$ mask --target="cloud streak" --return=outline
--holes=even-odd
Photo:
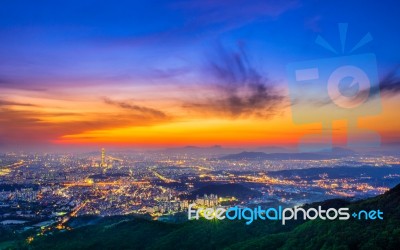
[[[0,107],[9,106],[16,106],[33,107],[37,107],[37,105],[28,103],[23,103],[15,102],[11,101],[3,100],[0,99]]]
[[[103,97],[103,101],[107,104],[119,107],[126,110],[132,111],[140,115],[153,117],[154,118],[160,118],[164,119],[168,116],[163,112],[159,110],[138,105],[132,104],[126,101],[116,101],[111,99],[107,97]]]
[[[184,104],[184,107],[207,113],[214,113],[233,118],[254,116],[266,118],[275,115],[280,108],[284,100],[284,96],[274,87],[274,83],[266,77],[261,74],[250,62],[247,56],[247,52],[243,46],[239,46],[239,50],[233,51],[227,50],[221,46],[219,46],[215,55],[209,58],[209,63],[206,68],[206,75],[211,75],[214,83],[211,86],[213,96],[209,96],[199,101],[190,101]]]
[[[0,138],[1,144],[10,146],[17,145],[34,145],[38,146],[45,145],[49,145],[68,135],[78,135],[90,131],[95,131],[129,127],[148,126],[165,123],[172,119],[160,111],[149,108],[116,101],[112,101],[108,99],[108,103],[121,109],[116,111],[108,110],[100,111],[95,113],[91,112],[65,112],[61,111],[47,112],[36,110],[17,110],[11,107],[19,103],[7,102],[0,103]]]
[[[265,18],[276,18],[286,12],[299,7],[299,1],[295,0],[284,1],[266,0],[258,0],[252,1],[240,0],[226,1],[228,0],[216,1],[208,0],[204,1],[200,0],[188,0],[190,1],[160,2],[159,7],[163,7],[165,12],[172,13],[183,20],[178,22],[174,25],[168,26],[171,17],[166,17],[169,19],[159,19],[167,25],[159,30],[141,35],[134,35],[118,36],[110,38],[100,37],[94,38],[95,42],[131,46],[141,46],[151,44],[158,44],[161,42],[169,45],[179,43],[184,43],[216,35],[247,25],[253,21]]]
[[[383,95],[392,96],[396,95],[400,93],[400,77],[399,72],[400,66],[398,66],[390,72],[380,81],[379,88],[380,91],[377,91],[377,89],[372,89],[371,94],[373,96],[379,93],[379,92]]]
[[[399,72],[400,66],[398,66],[393,69],[385,76],[379,81],[379,84],[367,89],[360,89],[361,93],[357,95],[363,95],[366,91],[369,95],[369,98],[376,98],[379,94],[383,97],[391,97],[400,94],[400,77]],[[304,100],[295,100],[291,105],[307,104],[311,104],[316,107],[326,106],[332,104],[332,100],[329,98],[320,98],[319,99],[317,95],[315,98],[311,98]],[[357,99],[353,100],[356,104]]]

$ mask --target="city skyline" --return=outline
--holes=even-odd
[[[351,249],[398,249],[400,242],[400,65],[399,1],[247,0],[184,0],[110,1],[105,0],[71,1],[22,1],[0,2],[0,249]]]

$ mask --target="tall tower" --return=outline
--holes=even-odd
[[[102,148],[101,153],[101,167],[105,167],[105,150],[106,149]]]

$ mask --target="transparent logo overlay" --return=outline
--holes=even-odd
[[[380,136],[376,132],[360,128],[358,124],[359,118],[376,115],[381,112],[381,103],[379,91],[379,84],[376,59],[375,55],[371,53],[359,54],[353,54],[356,50],[372,40],[372,36],[368,33],[354,46],[349,50],[350,54],[346,54],[345,44],[347,31],[347,24],[339,24],[339,31],[342,48],[341,55],[319,35],[315,42],[336,55],[334,57],[293,63],[287,65],[287,77],[290,95],[293,123],[300,125],[319,123],[323,125],[320,134],[308,134],[301,138],[299,145],[300,151],[316,151],[332,149],[332,123],[337,120],[347,120],[347,147],[363,147],[368,146],[375,147],[380,145]]]
[[[253,208],[236,206],[227,208],[221,207],[211,207],[205,208],[199,207],[195,204],[190,204],[188,211],[188,220],[198,220],[201,218],[208,220],[244,220],[246,225],[249,225],[255,221],[260,220],[264,221],[268,220],[273,221],[281,221],[282,225],[286,225],[286,221],[297,220],[313,220],[317,219],[333,221],[334,220],[349,220],[352,218],[356,220],[383,220],[383,212],[379,210],[362,210],[350,212],[349,208],[335,208],[323,209],[320,205],[316,208],[307,208],[307,209],[299,207],[289,208],[283,208],[282,206],[266,208],[259,206]]]

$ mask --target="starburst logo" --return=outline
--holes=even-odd
[[[359,67],[351,65],[347,65],[338,68],[331,74],[328,80],[328,92],[329,96],[334,103],[340,107],[345,108],[353,108],[363,103],[368,99],[371,83],[366,73]],[[341,45],[341,53],[345,55],[345,48],[347,35],[348,25],[347,23],[342,23],[338,25]],[[369,32],[351,48],[350,53],[352,53],[373,40],[372,36]],[[337,50],[334,49],[322,36],[318,35],[315,41],[315,43],[332,52],[338,54]],[[370,61],[375,60],[372,57]]]

